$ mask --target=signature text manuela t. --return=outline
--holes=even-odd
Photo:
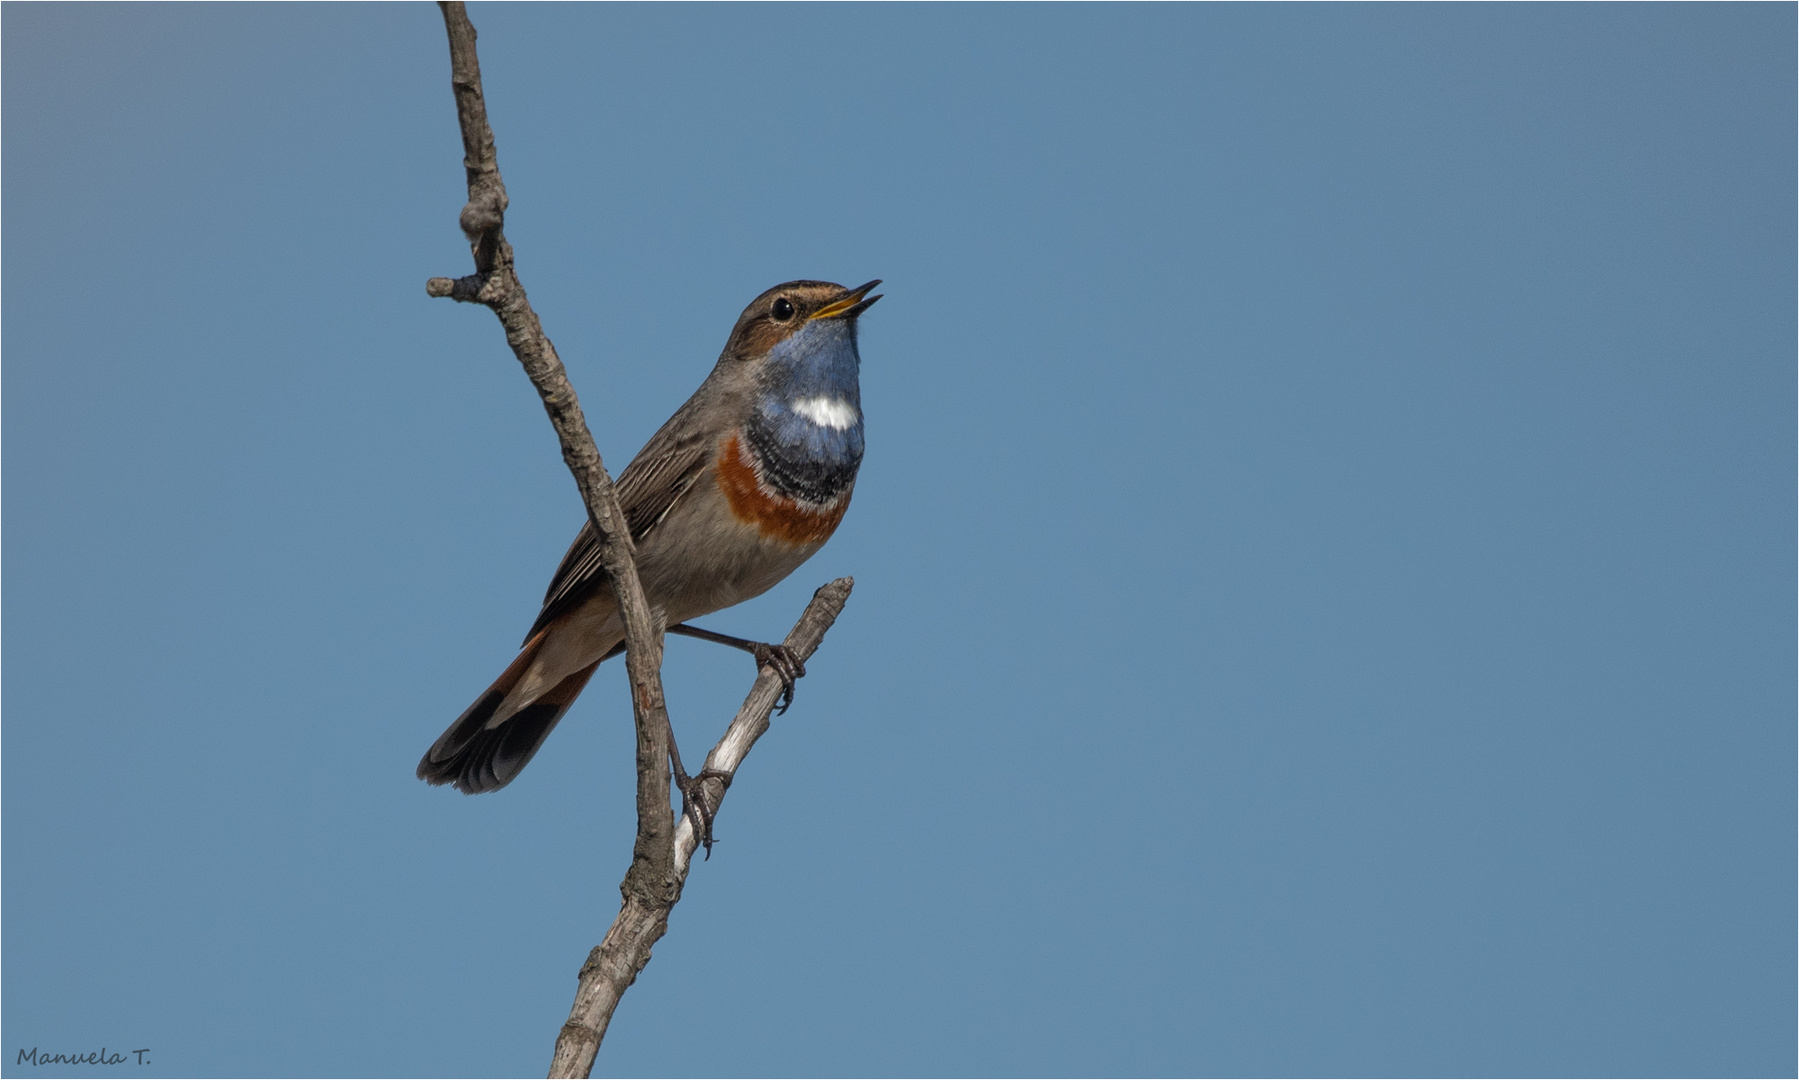
[[[19,1050],[15,1064],[47,1065],[52,1064],[95,1065],[118,1065],[129,1061],[127,1054],[135,1055],[137,1064],[146,1065],[150,1063],[146,1056],[150,1052],[149,1048],[123,1052],[114,1051],[110,1052],[104,1046],[99,1050],[80,1054],[42,1053],[36,1046],[29,1050]]]

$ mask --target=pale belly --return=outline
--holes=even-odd
[[[737,519],[709,473],[701,477],[639,548],[638,563],[647,598],[653,607],[661,610],[669,624],[687,621],[759,596],[789,575],[823,546],[823,538],[815,543],[794,543],[765,535],[757,526]]]
[[[637,548],[637,567],[652,612],[665,626],[686,622],[756,597],[783,580],[822,547],[824,542],[796,543],[767,535],[762,529],[737,517],[708,469]],[[570,675],[595,662],[624,640],[623,627],[610,590],[601,588],[577,608],[553,622],[543,647],[507,703],[489,723],[493,726]]]

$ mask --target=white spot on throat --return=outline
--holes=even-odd
[[[860,420],[858,409],[841,399],[818,396],[794,400],[791,404],[793,411],[820,426],[841,430],[854,426]]]

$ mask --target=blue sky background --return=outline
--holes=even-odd
[[[787,713],[749,759],[664,941],[616,1016],[596,1073],[694,1075],[1791,1075],[1795,1069],[1795,8],[1758,6],[475,6],[519,269],[615,471],[704,377],[742,305],[782,279],[888,280],[862,334],[869,453],[845,528],[783,587],[708,624],[759,638],[783,633],[818,583],[852,573],[859,586]],[[4,1055],[13,1076],[17,1050],[153,1049],[139,1075],[542,1075],[584,956],[614,915],[632,833],[631,738],[622,672],[610,664],[518,783],[471,799],[414,780],[420,753],[508,660],[583,512],[541,410],[488,311],[425,297],[426,277],[467,272],[463,179],[441,22],[431,6],[8,6],[4,10]],[[676,639],[666,672],[677,731],[694,756],[721,731],[753,674],[741,655]]]

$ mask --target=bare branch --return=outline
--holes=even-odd
[[[650,948],[666,933],[668,916],[683,887],[699,840],[691,815],[684,815],[677,826],[675,844],[674,897],[666,905],[639,901],[627,893],[623,908],[601,944],[592,950],[580,973],[574,1006],[558,1037],[549,1078],[587,1077],[618,1001],[650,958]],[[771,668],[763,669],[724,736],[708,755],[700,795],[715,814],[735,773],[752,746],[769,727],[771,712],[782,691],[781,679]],[[854,584],[852,578],[840,578],[820,587],[783,644],[802,664],[811,657],[843,608]]]
[[[469,239],[477,273],[456,281],[436,277],[427,283],[428,294],[484,304],[500,318],[509,344],[538,392],[560,442],[563,458],[575,479],[592,524],[602,543],[602,562],[623,616],[637,739],[638,831],[631,869],[622,886],[624,893],[662,902],[670,895],[673,855],[668,766],[670,730],[660,672],[663,642],[636,573],[634,546],[612,482],[586,424],[578,398],[516,275],[512,249],[502,233],[507,198],[498,167],[493,135],[487,119],[473,27],[460,0],[440,3],[450,43],[453,85],[464,146],[469,198],[459,221]]]
[[[736,772],[754,744],[769,729],[771,711],[782,693],[782,681],[772,669],[760,670],[758,678],[727,730],[706,759],[702,773],[702,795],[706,802],[707,817],[715,814]],[[782,644],[802,663],[813,655],[846,603],[855,582],[847,576],[821,586]],[[675,872],[683,883],[700,840],[691,815],[683,817],[677,825],[675,840]]]

